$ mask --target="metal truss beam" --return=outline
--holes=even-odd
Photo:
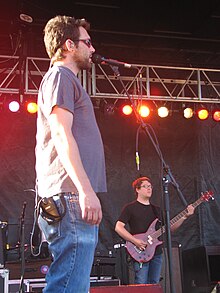
[[[127,69],[125,68],[119,68],[117,75],[111,66],[103,65],[93,65],[90,72],[83,71],[79,73],[79,78],[83,86],[88,92],[92,99],[127,99],[127,93],[133,99],[154,100],[177,102],[212,103],[220,104],[220,70],[216,69],[160,66],[133,64],[136,68]],[[21,92],[25,95],[36,95],[42,78],[49,67],[49,59],[45,58],[28,57],[21,61],[21,57],[17,56],[6,56],[0,55],[0,94],[21,94]]]

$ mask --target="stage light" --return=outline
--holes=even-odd
[[[209,116],[209,111],[207,109],[203,108],[201,109],[199,109],[197,113],[198,118],[201,120],[206,120]]]
[[[169,111],[167,107],[163,106],[159,108],[158,108],[157,112],[158,110],[158,116],[162,118],[164,118],[168,116],[169,115]]]
[[[217,122],[220,122],[220,110],[214,110],[212,116],[213,120]]]
[[[37,103],[33,102],[29,102],[28,104],[27,102],[27,108],[26,108],[28,113],[33,114],[34,114],[38,111],[38,107]]]
[[[144,118],[148,117],[150,113],[150,109],[145,105],[141,105],[139,108],[138,113],[139,111],[140,116]]]
[[[129,114],[130,116],[133,111],[132,107],[129,105],[124,105],[122,108],[122,110],[123,114],[128,116]]]
[[[183,114],[186,119],[189,119],[193,117],[193,109],[189,107],[188,107],[184,109]]]
[[[8,105],[9,110],[14,113],[19,111],[20,107],[20,105],[18,101],[11,101]]]

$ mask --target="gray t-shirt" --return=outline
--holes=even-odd
[[[92,103],[88,95],[81,85],[78,79],[70,69],[62,66],[53,66],[44,76],[39,89],[38,100],[37,135],[36,136],[36,171],[37,185],[39,196],[44,197],[49,197],[62,192],[73,192],[77,191],[75,186],[63,166],[59,158],[51,136],[51,130],[48,122],[48,118],[54,106],[56,105],[73,113],[73,118],[72,133],[77,143],[84,168],[95,192],[106,192],[106,178],[104,153],[102,140],[96,120]]]

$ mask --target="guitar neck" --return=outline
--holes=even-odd
[[[188,214],[187,209],[185,209],[177,215],[170,221],[170,225],[171,227],[183,217],[186,216],[187,212]],[[195,208],[201,204],[204,200],[201,198],[200,198],[191,205]]]
[[[187,209],[185,209],[177,215],[172,219],[170,221],[170,225],[171,227],[187,214]],[[162,235],[165,231],[165,225],[162,226],[162,227],[154,232],[154,238],[156,235],[156,239],[157,238]],[[204,201],[201,197],[191,205],[195,208],[201,204]]]

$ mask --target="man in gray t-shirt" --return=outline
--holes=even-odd
[[[40,227],[49,245],[50,251],[53,257],[53,261],[45,279],[47,284],[43,292],[57,292],[74,292],[87,293],[89,289],[91,268],[98,236],[98,227],[102,218],[102,212],[100,202],[97,196],[98,192],[106,192],[106,182],[104,152],[101,136],[97,125],[91,100],[81,85],[77,77],[78,70],[91,69],[91,58],[94,51],[88,31],[89,25],[84,19],[79,20],[65,16],[57,16],[48,21],[44,30],[44,40],[47,52],[51,60],[51,66],[41,82],[38,98],[38,109],[36,144],[36,184],[39,198],[40,214],[38,221]]]
[[[72,71],[68,68],[54,65],[46,74],[44,77],[39,90],[38,101],[39,110],[38,113],[37,125],[38,133],[37,131],[36,162],[36,167],[38,182],[38,188],[39,196],[44,197],[49,197],[62,192],[76,192],[77,189],[73,181],[68,174],[59,156],[52,136],[52,132],[49,123],[49,118],[54,107],[55,106],[68,111],[73,115],[72,134],[77,144],[84,169],[91,183],[92,187],[95,192],[106,192],[105,167],[103,145],[99,130],[96,122],[92,103],[88,95],[82,87],[78,79]]]

